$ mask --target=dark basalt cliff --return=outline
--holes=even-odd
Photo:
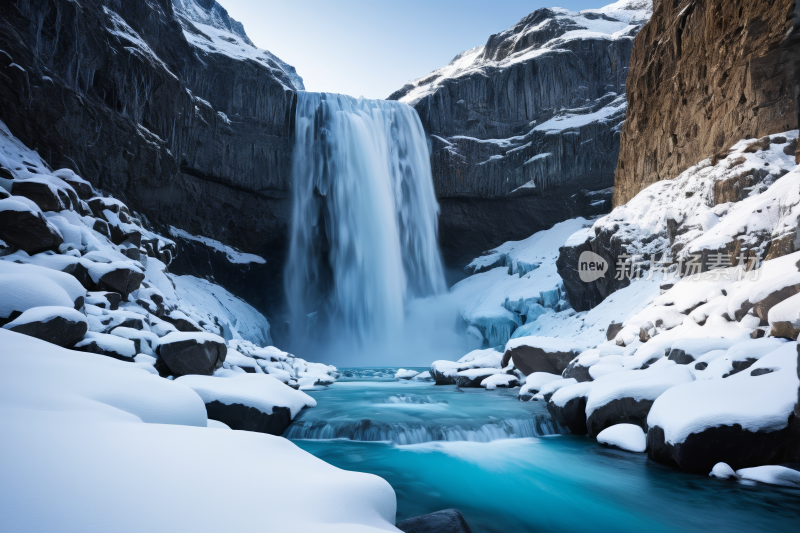
[[[612,185],[619,144],[619,127],[625,116],[625,83],[634,37],[649,15],[649,0],[632,0],[624,5],[577,13],[557,8],[537,10],[506,31],[490,37],[484,46],[463,52],[448,65],[403,87],[388,98],[402,100],[416,109],[431,140],[434,186],[441,206],[440,233],[442,247],[447,263],[461,266],[480,253],[509,240],[521,239],[571,217],[608,212]]]
[[[125,1],[10,0],[0,4],[0,118],[14,134],[57,167],[69,167],[99,188],[114,194],[158,224],[173,225],[266,257],[278,257],[286,245],[291,204],[289,189],[291,150],[289,131],[295,90],[303,86],[293,69],[270,54],[251,47],[241,27],[214,0],[176,0],[177,10],[171,0]],[[281,261],[270,261],[265,269],[280,273]]]
[[[622,130],[619,164],[615,178],[614,206],[624,204],[651,183],[672,178],[703,159],[718,155],[740,139],[753,138],[798,128],[797,101],[800,88],[800,34],[798,30],[800,7],[792,0],[680,0],[668,1],[654,0],[652,17],[635,39],[627,85],[628,115]]]

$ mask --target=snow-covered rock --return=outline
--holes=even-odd
[[[597,441],[602,444],[619,448],[624,450],[638,453],[642,453],[646,451],[646,434],[639,425],[621,423],[609,427],[600,432],[597,436]]]
[[[551,397],[547,403],[547,408],[553,418],[560,424],[569,428],[572,433],[583,435],[587,434],[586,412],[587,399],[593,385],[592,381],[585,383],[577,383],[559,388]]]
[[[560,381],[564,379],[562,376],[543,372],[536,372],[526,376],[525,382],[520,389],[518,397],[519,401],[530,401],[533,397],[536,394],[542,390],[543,386],[551,382]]]
[[[430,372],[437,384],[442,384],[455,383],[459,372],[471,369],[501,369],[503,354],[491,348],[480,350],[474,350],[455,362],[443,360],[435,361],[431,364]],[[484,375],[485,378],[493,372],[489,372]]]
[[[800,294],[795,294],[775,305],[768,312],[768,320],[770,327],[770,336],[781,337],[789,339],[796,340],[800,334]]]
[[[433,381],[433,378],[430,372],[431,371],[425,371],[418,374],[411,379],[414,381]]]
[[[489,390],[493,390],[500,386],[505,388],[512,387],[519,385],[519,380],[516,376],[504,373],[496,373],[498,374],[493,374],[485,378],[480,382],[480,386]]]
[[[503,358],[503,367],[512,361],[515,367],[526,375],[538,372],[543,372],[553,374],[562,374],[569,364],[585,347],[569,340],[549,337],[528,336],[509,340],[505,347],[505,352]]]
[[[118,336],[101,333],[91,332],[86,333],[82,340],[75,344],[75,349],[86,352],[103,355],[124,361],[132,361],[137,352],[135,343],[131,340]]]
[[[38,206],[21,201],[21,197],[11,196],[10,198],[0,199],[0,238],[7,243],[32,254],[57,249],[63,242],[63,238],[57,228],[46,220]]]
[[[86,335],[88,328],[88,322],[84,314],[70,307],[42,306],[44,307],[35,307],[27,310],[14,320],[4,325],[3,328],[39,339],[63,347],[72,347]]]
[[[395,374],[395,379],[399,379],[408,380],[413,378],[420,373],[413,370],[402,369],[401,367]]]
[[[788,423],[796,403],[800,381],[797,374],[797,343],[791,342],[783,345],[764,356],[747,371],[724,378],[694,381],[669,389],[654,402],[648,417],[648,446],[650,457],[661,462],[675,464],[685,470],[706,473],[718,462],[725,462],[735,469],[769,463],[781,459],[789,434]]]
[[[586,406],[586,420],[588,435],[596,437],[607,428],[620,424],[634,424],[646,430],[648,414],[655,400],[668,389],[695,380],[691,372],[685,366],[674,364],[656,366],[643,370],[636,370],[609,374],[594,381],[588,396]]]
[[[224,377],[189,375],[177,378],[175,382],[191,388],[203,399],[210,419],[218,420],[233,429],[280,435],[303,408],[316,406],[316,401],[302,391],[295,390],[269,375],[259,374],[239,374],[222,371]]]
[[[227,346],[223,338],[210,333],[173,332],[161,338],[156,351],[172,373],[177,377],[189,374],[197,374],[209,376],[224,363],[227,352]]]

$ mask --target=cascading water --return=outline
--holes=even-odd
[[[421,123],[415,111],[405,104],[389,101],[359,99],[337,94],[298,92],[296,108],[293,165],[293,211],[289,260],[286,269],[286,292],[292,316],[293,347],[311,340],[326,342],[332,340],[360,343],[388,337],[402,328],[406,308],[411,300],[444,292],[446,288],[437,240],[438,205],[433,188],[427,143]]]

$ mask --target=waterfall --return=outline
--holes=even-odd
[[[444,292],[446,288],[437,239],[438,207],[433,188],[428,146],[421,123],[415,111],[405,104],[392,101],[358,99],[338,94],[299,92],[297,98],[292,176],[293,204],[290,251],[285,273],[286,294],[292,317],[291,321],[294,343],[335,340],[359,343],[384,338],[402,327],[405,311],[410,301]]]

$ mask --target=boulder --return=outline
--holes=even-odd
[[[117,336],[93,332],[88,332],[83,339],[76,344],[74,349],[81,351],[108,356],[122,361],[133,362],[134,358],[137,353],[134,342],[130,340]]]
[[[281,435],[303,408],[316,406],[316,401],[305,393],[294,389],[266,374],[239,373],[222,369],[219,377],[194,375],[179,377],[176,382],[191,388],[204,400],[209,418],[223,423],[233,429]]]
[[[65,206],[58,194],[58,188],[42,179],[36,178],[27,180],[14,180],[11,191],[12,195],[25,197],[36,203],[42,211],[48,211],[57,212],[70,206],[69,199]]]
[[[82,313],[70,307],[45,306],[28,309],[14,320],[4,325],[3,328],[39,339],[63,347],[71,347],[83,338],[88,329],[87,319]]]
[[[138,289],[145,277],[144,273],[137,267],[120,261],[109,263],[95,263],[85,259],[76,263],[72,268],[72,274],[77,279],[90,291],[100,291],[115,292],[121,295],[122,299],[126,299],[130,293]]]
[[[548,337],[522,337],[510,340],[506,345],[502,366],[506,367],[509,361],[513,361],[516,368],[526,375],[536,372],[546,372],[552,374],[562,374],[567,368],[570,362],[580,354],[581,347],[574,343],[566,340]]]
[[[447,509],[401,521],[396,524],[397,529],[405,533],[471,533],[471,530],[466,522],[460,512],[454,509]]]
[[[761,319],[763,325],[767,324],[770,310],[777,305],[793,296],[797,295],[800,291],[800,283],[785,286],[771,292],[754,304],[753,309],[754,313]]]
[[[397,371],[395,375],[395,379],[409,380],[413,378],[420,373],[413,370],[402,369],[402,368]]]
[[[647,447],[650,458],[656,461],[677,466],[688,471],[706,474],[720,461],[736,469],[781,462],[790,450],[791,420],[798,397],[797,348],[795,343],[783,343],[760,358],[751,372],[741,372],[729,377],[699,380],[673,387],[657,398],[648,415]],[[764,343],[762,339],[744,341],[744,343]],[[755,371],[760,369],[771,370],[765,373]]]
[[[565,379],[569,379],[572,378],[579,382],[585,382],[592,381],[592,378],[589,372],[590,366],[583,366],[579,360],[572,360],[562,374]]]
[[[770,325],[770,336],[775,337],[781,337],[792,340],[796,340],[800,334],[800,294],[796,294],[777,304],[768,311],[768,321]]]
[[[177,330],[181,332],[204,332],[205,330],[195,321],[181,311],[176,310],[164,314],[159,318],[174,325]]]
[[[50,250],[57,250],[63,242],[63,238],[55,227],[47,222],[41,212],[35,212],[26,204],[19,202],[12,197],[0,201],[0,239],[23,250],[30,255]]]
[[[596,437],[606,429],[619,424],[633,425],[640,427],[643,431],[647,428],[646,424],[647,416],[655,400],[650,399],[640,400],[628,397],[623,397],[611,401],[594,410],[587,418],[586,423],[589,436]]]
[[[491,368],[476,368],[474,369],[468,369],[463,371],[459,371],[455,377],[456,385],[465,388],[480,387],[483,380],[492,375],[505,373],[501,369]]]
[[[105,309],[112,310],[117,310],[122,300],[122,297],[119,293],[106,291],[97,291],[95,292],[90,292],[86,298],[86,303]]]
[[[681,339],[673,343],[667,359],[674,361],[678,364],[683,365],[688,365],[701,357],[707,353],[717,350],[726,350],[741,341],[737,339],[716,338],[700,339]]]
[[[188,374],[211,375],[215,369],[220,367],[225,360],[227,352],[227,347],[223,338],[209,333],[193,333],[175,332],[162,337],[157,348],[157,353],[176,377],[183,376]]]
[[[587,397],[591,389],[592,383],[580,383],[564,387],[556,391],[547,403],[547,409],[556,422],[563,426],[568,428],[572,433],[583,435],[588,433],[586,421],[586,411]]]

